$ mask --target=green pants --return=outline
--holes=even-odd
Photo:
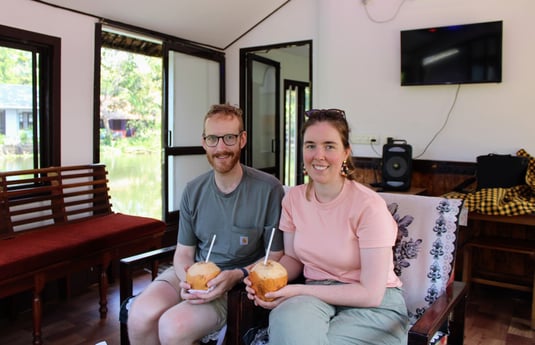
[[[407,343],[408,319],[406,306],[400,288],[387,288],[382,302],[379,307],[371,308],[344,307],[331,305],[311,296],[296,296],[285,301],[270,313],[269,328],[269,344],[276,345],[347,345],[368,344],[372,345],[385,344],[398,345]]]

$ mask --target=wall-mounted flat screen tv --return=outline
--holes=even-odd
[[[400,39],[401,49],[401,85],[428,85],[474,83],[497,83],[502,81],[502,21],[489,22],[416,29],[401,31]]]

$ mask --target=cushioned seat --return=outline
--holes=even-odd
[[[12,238],[0,240],[0,280],[38,270],[58,262],[68,260],[73,257],[81,256],[85,253],[91,253],[112,247],[139,237],[161,234],[162,230],[161,222],[150,218],[119,214],[120,213],[101,216],[81,221],[47,226],[38,230],[30,231]]]

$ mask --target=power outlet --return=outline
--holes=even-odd
[[[379,136],[375,135],[353,135],[352,134],[351,139],[352,144],[361,145],[380,145],[380,140]]]

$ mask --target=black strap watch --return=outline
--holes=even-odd
[[[237,268],[240,269],[242,271],[243,275],[243,276],[242,280],[246,278],[246,276],[247,278],[249,274],[248,270],[242,267]]]

